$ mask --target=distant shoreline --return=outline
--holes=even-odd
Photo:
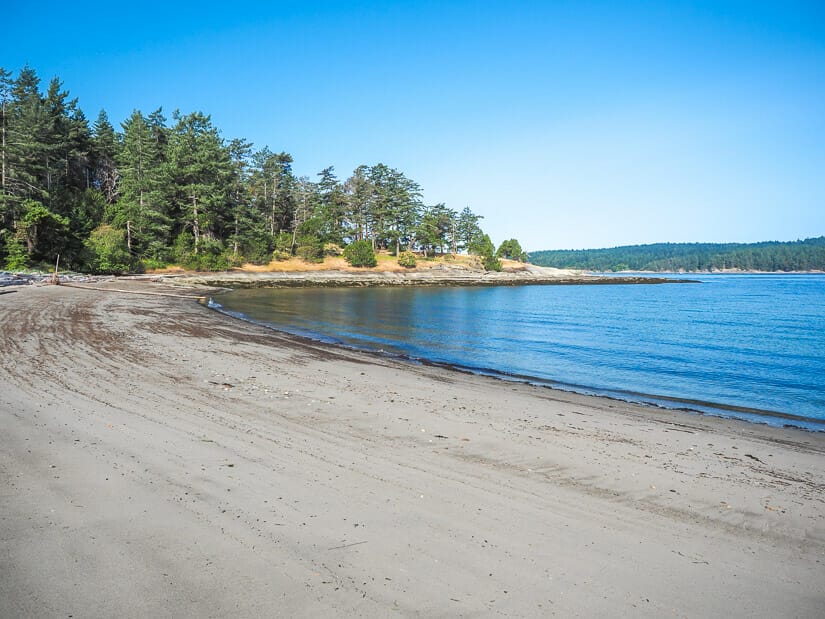
[[[825,271],[821,270],[793,271],[769,271],[747,270],[727,269],[725,270],[683,271],[667,271],[625,270],[613,272],[605,271],[588,271],[589,273],[600,274],[604,274],[615,273],[616,275],[631,274],[649,274],[672,275],[734,275],[738,274],[753,275],[820,275],[825,274]]]
[[[542,250],[529,252],[530,260],[537,264],[562,268],[575,268],[606,271],[709,272],[795,272],[825,271],[825,236],[802,240],[783,242],[771,241],[752,243],[664,243],[575,250]]]

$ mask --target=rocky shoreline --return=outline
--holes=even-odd
[[[211,273],[161,275],[158,280],[173,284],[239,288],[274,287],[348,287],[391,286],[487,286],[530,285],[605,285],[683,283],[697,283],[691,280],[640,276],[612,276],[592,275],[581,272],[546,268],[527,265],[525,269],[497,272],[491,272],[439,265],[430,269],[405,272],[354,271],[332,270],[289,272],[245,272],[239,271]]]
[[[347,270],[338,269],[318,270],[253,272],[240,270],[219,272],[185,272],[120,276],[116,279],[137,280],[151,280],[167,284],[190,286],[205,286],[222,288],[352,287],[419,286],[502,286],[533,285],[608,285],[686,283],[697,283],[697,281],[645,275],[610,276],[589,274],[584,272],[526,265],[522,269],[497,272],[470,269],[460,265],[440,265],[429,268],[407,271]],[[0,288],[53,283],[53,273],[21,273],[0,271]],[[114,280],[116,276],[73,273],[59,273],[58,283],[90,283]]]
[[[50,273],[38,272],[31,273],[0,271],[0,288],[41,284],[53,282],[54,275]],[[96,282],[113,279],[113,276],[99,276],[77,273],[60,273],[58,276],[58,283],[77,283]]]

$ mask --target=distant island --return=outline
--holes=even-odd
[[[554,250],[530,252],[529,257],[531,263],[541,266],[568,269],[579,269],[602,272],[639,271],[664,272],[745,271],[783,272],[802,271],[825,271],[825,236],[788,242],[730,243],[665,243],[582,250]]]

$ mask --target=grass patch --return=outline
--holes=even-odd
[[[309,263],[296,257],[280,261],[274,261],[264,265],[248,263],[230,270],[253,273],[282,272],[310,272],[330,270],[348,272],[373,272],[406,273],[440,268],[463,269],[475,271],[481,268],[477,256],[445,254],[425,259],[420,254],[416,254],[417,266],[412,268],[405,268],[398,264],[398,258],[384,251],[376,253],[377,266],[370,268],[358,268],[350,266],[342,256],[326,256],[321,262]],[[179,274],[188,272],[179,265],[170,265],[159,269],[147,269],[146,273],[159,275],[168,274]],[[526,264],[517,261],[502,259],[503,271],[518,271],[525,270]]]

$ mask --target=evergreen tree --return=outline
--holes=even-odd
[[[0,230],[5,224],[4,218],[5,214],[5,200],[7,193],[7,171],[8,161],[7,149],[8,131],[9,113],[11,102],[12,74],[4,68],[0,67]]]
[[[91,158],[92,178],[91,185],[101,192],[108,204],[114,204],[119,194],[119,183],[120,177],[117,163],[120,153],[120,143],[117,135],[105,111],[101,110],[92,128],[92,154]]]
[[[231,141],[228,147],[232,170],[229,195],[229,207],[231,215],[231,223],[228,233],[228,240],[231,244],[233,262],[238,262],[241,258],[254,262],[269,262],[271,251],[265,229],[265,224],[253,201],[251,180],[252,168],[251,157],[253,144],[241,139],[236,139]]]
[[[170,134],[169,161],[173,191],[172,198],[176,213],[192,235],[192,253],[198,255],[203,240],[213,246],[224,237],[229,219],[230,190],[233,168],[229,151],[225,146],[209,116],[197,112],[182,116],[176,113],[174,117],[177,122]]]
[[[443,255],[445,246],[454,245],[455,223],[456,213],[442,203],[427,208],[424,213],[417,229],[417,242],[426,254],[431,251],[435,253],[436,247]]]
[[[81,266],[84,250],[83,239],[99,221],[100,214],[96,208],[97,198],[84,195],[91,189],[91,169],[90,164],[91,136],[87,120],[76,99],[71,99],[58,78],[53,78],[50,83],[44,102],[47,121],[44,147],[46,156],[46,188],[48,195],[47,205],[51,211],[68,218],[68,230],[61,252],[61,263],[69,267],[76,268]]]
[[[7,209],[14,227],[22,215],[20,207],[24,199],[32,199],[44,202],[48,200],[46,177],[48,154],[48,121],[45,111],[44,102],[39,91],[39,79],[33,69],[24,67],[12,85],[10,102],[7,106],[6,145],[5,155],[6,163],[5,189]]]
[[[469,207],[465,207],[457,217],[456,228],[457,249],[462,250],[468,250],[472,241],[482,233],[478,223],[483,217],[475,214],[471,211]]]
[[[170,243],[171,221],[167,208],[168,176],[158,144],[153,135],[150,124],[140,111],[136,110],[123,124],[123,144],[117,158],[120,181],[119,199],[109,210],[108,219],[115,227],[126,231],[127,249],[137,256],[163,259]]]
[[[318,175],[320,179],[317,184],[317,189],[319,196],[319,211],[318,215],[321,222],[320,234],[323,241],[342,245],[347,234],[346,216],[347,212],[347,198],[343,187],[334,173],[334,167],[330,166],[321,171]]]
[[[253,202],[267,224],[269,236],[273,247],[277,236],[282,232],[291,231],[295,207],[295,190],[296,180],[292,172],[292,157],[286,153],[275,154],[266,147],[253,155],[253,171],[250,179]]]
[[[374,193],[373,186],[369,178],[369,166],[362,165],[357,168],[346,182],[344,187],[346,204],[346,216],[349,223],[349,237],[353,240],[365,240],[371,238],[370,226],[371,216],[372,197]]]
[[[510,239],[502,242],[502,243],[496,253],[497,258],[503,258],[515,260],[522,262],[526,262],[527,258],[527,254],[523,251],[519,242],[515,239]]]
[[[119,135],[102,110],[91,129],[85,115],[57,77],[51,80],[44,95],[40,90],[40,81],[35,71],[25,66],[16,76],[0,68],[0,260],[18,267],[50,262],[61,252],[61,264],[100,270],[139,268],[138,260],[165,262],[175,257],[196,268],[222,268],[231,262],[269,260],[274,249],[280,258],[298,254],[313,261],[322,257],[325,244],[365,241],[373,249],[441,251],[450,246],[454,252],[482,239],[477,216],[467,209],[459,215],[442,204],[424,209],[419,185],[399,171],[384,164],[359,166],[343,184],[331,166],[320,171],[317,184],[294,174],[291,154],[264,149],[253,154],[250,143],[238,139],[226,144],[208,115],[174,113],[174,127],[169,127],[160,107],[147,116],[136,110],[122,124],[123,133]],[[788,256],[785,263],[811,264],[816,261]]]
[[[69,222],[68,218],[55,213],[39,202],[31,199],[25,199],[21,205],[23,214],[19,222],[16,237],[22,241],[28,256],[27,260],[28,264],[52,263],[66,245]]]
[[[295,207],[293,212],[291,254],[302,253],[302,257],[311,261],[316,261],[322,257],[323,249],[322,241],[324,222],[320,212],[320,197],[316,185],[306,177],[299,177],[294,186],[295,195],[294,200]],[[303,252],[298,251],[303,247]]]
[[[387,249],[393,244],[396,254],[400,252],[401,243],[411,244],[419,215],[421,191],[420,186],[397,170],[380,163],[370,168],[370,179],[373,191],[373,197],[371,213],[373,238],[373,244]]]
[[[11,101],[12,74],[0,66],[0,264],[2,264],[7,253],[8,242],[11,237],[11,222],[7,214],[7,173],[8,161],[7,148],[9,113]]]
[[[502,266],[498,258],[495,254],[495,248],[490,238],[487,234],[478,234],[471,242],[468,248],[469,252],[480,257],[484,268],[489,271],[501,271]]]

